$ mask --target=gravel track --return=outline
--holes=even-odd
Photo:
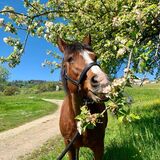
[[[59,127],[59,123],[60,107],[62,104],[62,100],[48,99],[44,99],[42,100],[57,104],[59,106],[57,111],[52,114],[35,120],[13,129],[6,131],[0,133],[0,160],[17,160],[19,156],[20,157],[32,152],[33,150],[38,148],[49,139],[60,134]]]

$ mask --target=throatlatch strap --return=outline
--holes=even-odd
[[[78,82],[79,81],[74,80],[67,75],[66,71],[65,70],[65,79],[70,81],[77,86],[79,85]]]

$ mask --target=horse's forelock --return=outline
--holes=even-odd
[[[92,50],[91,46],[77,42],[76,42],[72,44],[71,44],[66,47],[67,52],[70,53],[75,53],[79,51],[86,50],[92,51]]]

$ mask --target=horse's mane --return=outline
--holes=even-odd
[[[61,69],[61,78],[64,89],[65,92],[68,93],[67,80],[65,78],[65,69],[63,63],[64,63],[64,59],[63,58]]]
[[[91,47],[91,46],[77,42],[75,42],[75,43],[67,45],[66,49],[65,47],[65,53],[68,54],[64,56],[66,57],[70,54],[68,53],[71,53],[75,54],[83,50],[86,50],[93,51]],[[62,61],[61,72],[61,77],[65,92],[68,93],[67,80],[65,78],[65,71],[64,64],[65,60],[64,57]]]

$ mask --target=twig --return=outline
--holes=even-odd
[[[11,13],[17,15],[25,16],[29,18],[29,16],[22,13],[17,12],[9,10],[3,10],[5,11],[1,10],[0,13],[0,14],[5,13]]]
[[[53,10],[51,11],[47,11],[37,15],[31,17],[29,18],[35,19],[33,18],[37,18],[41,16],[44,16],[51,13],[71,13],[76,11],[74,10],[67,10],[69,11],[61,10],[56,11],[58,10]]]
[[[160,45],[160,34],[159,32],[158,39],[159,40],[157,45],[156,50],[155,56],[158,56],[158,53]]]
[[[159,57],[158,54],[160,46],[160,34],[159,32],[158,38],[158,42],[156,47],[156,51],[154,57]],[[148,65],[151,66],[156,60],[157,59],[153,59],[151,63]]]
[[[33,8],[40,14],[39,10],[30,3],[28,4]]]
[[[133,50],[136,45],[137,42],[139,42],[139,38],[138,40],[135,40],[134,44],[133,42],[133,46],[129,54],[128,62],[126,70],[127,71],[125,76],[124,74],[125,82],[123,86],[122,85],[122,90],[119,92],[123,92],[124,89],[127,83],[128,77],[130,70],[131,65],[131,61],[133,53]]]
[[[144,85],[143,84],[146,78],[146,74],[145,72],[143,79],[141,80],[140,87]]]
[[[107,5],[105,5],[103,0],[101,0],[101,2],[105,8],[106,10],[107,11],[108,11],[107,7],[105,6]]]
[[[30,32],[28,31],[25,38],[23,47],[22,52],[23,53],[25,49],[27,42]]]
[[[133,51],[134,48],[137,42],[136,40],[133,45],[133,47],[130,52],[129,55],[127,67],[126,69],[127,71],[126,76],[125,74],[126,80],[128,78],[130,66],[131,66],[131,62]]]

